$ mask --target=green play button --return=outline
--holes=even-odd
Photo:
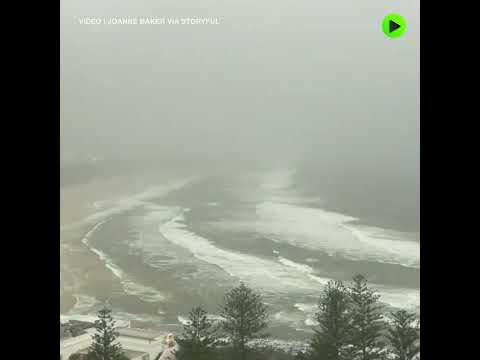
[[[382,25],[383,31],[385,35],[391,38],[397,38],[403,35],[406,29],[406,24],[405,19],[401,16],[397,14],[388,14],[384,19]]]

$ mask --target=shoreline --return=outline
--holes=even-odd
[[[76,295],[80,294],[93,297],[97,299],[108,298],[109,293],[113,291],[122,293],[122,297],[128,296],[123,290],[122,281],[112,273],[102,258],[94,252],[85,240],[89,233],[109,216],[96,219],[88,219],[101,209],[101,202],[120,199],[124,197],[131,198],[159,182],[165,182],[165,177],[153,180],[151,176],[144,176],[140,175],[132,184],[133,176],[110,177],[105,179],[100,178],[82,185],[70,185],[61,189],[62,209],[61,245],[68,245],[61,248],[61,256],[63,264],[61,277],[69,286],[61,286],[61,314],[67,315],[84,301],[79,301]],[[128,300],[130,309],[139,306],[138,309],[145,305],[139,301],[134,304],[133,300],[121,299],[116,304],[125,304]],[[80,199],[80,206],[75,206]]]
[[[120,204],[126,209],[140,205],[144,197],[151,191],[153,195],[174,190],[192,178],[187,176],[179,177],[167,172],[158,172],[149,171],[129,176],[125,175],[117,176],[98,177],[82,184],[71,184],[61,187],[60,192],[61,197],[60,228],[60,312],[65,315],[69,314],[77,305],[76,294],[90,294],[100,300],[109,298],[109,294],[113,291],[122,293],[127,297],[121,280],[108,267],[103,259],[86,244],[85,238],[109,217],[110,207],[102,208],[102,204],[122,202],[126,199],[125,204]],[[141,300],[132,303],[134,307],[140,306]],[[97,220],[96,216],[101,213]]]
[[[60,259],[61,263],[60,272],[60,314],[67,314],[73,310],[77,304],[76,291],[84,286],[88,276],[93,276],[98,280],[103,279],[114,283],[116,280],[113,276],[109,275],[104,263],[82,241],[91,229],[87,231],[82,231],[83,225],[76,230],[76,224],[79,224],[90,216],[94,215],[98,210],[95,206],[98,202],[114,200],[145,189],[145,187],[154,184],[156,179],[162,177],[159,175],[144,174],[144,176],[137,177],[132,181],[133,177],[124,175],[118,176],[110,176],[93,179],[84,183],[68,184],[60,188]]]

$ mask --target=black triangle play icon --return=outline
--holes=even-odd
[[[402,26],[400,25],[395,22],[391,20],[389,22],[389,32],[391,33],[396,30],[400,28]]]

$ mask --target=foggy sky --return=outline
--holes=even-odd
[[[334,168],[350,166],[370,170],[385,166],[395,173],[418,176],[419,144],[419,5],[417,0],[400,0],[394,3],[383,0],[241,0],[182,0],[62,0],[61,39],[61,153],[63,158],[79,156],[122,157],[160,153],[164,156],[191,158],[276,162],[317,162]],[[119,25],[111,26],[78,24],[78,18],[84,16],[220,17],[221,25]],[[401,39],[387,39],[381,31],[381,20],[390,12],[401,13],[409,23],[406,34]]]

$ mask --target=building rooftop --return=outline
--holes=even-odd
[[[139,329],[131,328],[119,328],[115,330],[120,334],[118,335],[123,336],[137,338],[141,339],[150,340],[151,341],[160,339],[164,337],[164,333],[157,331]]]
[[[126,357],[130,359],[136,358],[143,355],[147,354],[146,352],[123,349],[123,351]],[[87,354],[88,352],[88,347],[77,352],[79,354]]]

